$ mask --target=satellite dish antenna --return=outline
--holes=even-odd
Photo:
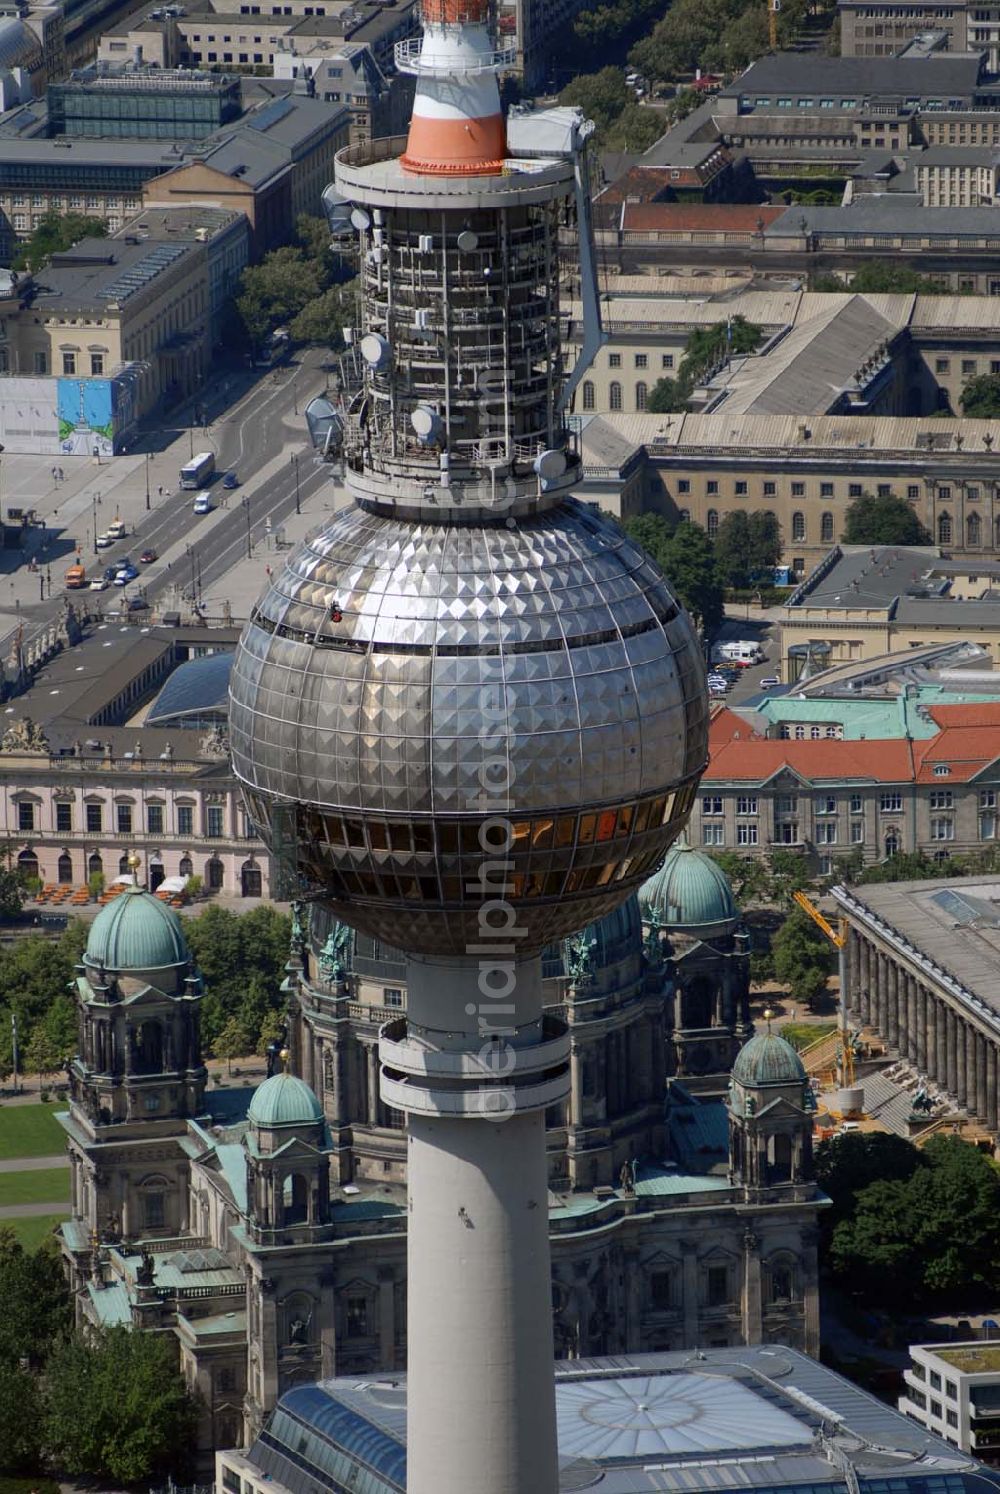
[[[436,412],[426,406],[417,406],[411,414],[410,420],[412,428],[420,441],[426,444],[431,444],[436,440],[441,430],[441,421]]]
[[[557,480],[565,473],[567,464],[565,453],[561,450],[555,449],[544,450],[534,461],[533,466],[535,472],[543,482],[552,482]]]
[[[377,369],[387,366],[391,360],[391,347],[387,340],[378,333],[368,333],[361,339],[360,350],[363,358],[372,368]]]
[[[459,250],[465,253],[469,253],[473,251],[478,247],[479,239],[477,234],[470,230],[464,230],[458,234],[457,243]]]
[[[350,221],[354,228],[361,232],[365,231],[371,226],[371,220],[369,214],[361,208],[355,207],[350,214]]]

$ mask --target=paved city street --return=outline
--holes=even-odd
[[[251,568],[240,591],[246,608],[266,581],[265,567],[277,552],[282,524],[310,502],[331,480],[331,468],[317,460],[307,440],[303,406],[327,385],[322,350],[309,350],[296,362],[256,376],[235,373],[220,381],[215,402],[206,394],[207,425],[190,427],[181,423],[143,432],[135,450],[112,459],[65,457],[56,462],[39,456],[0,456],[0,508],[32,508],[45,525],[29,530],[27,550],[0,550],[0,652],[23,622],[26,642],[60,612],[64,595],[110,614],[121,602],[121,590],[64,592],[63,575],[78,553],[90,576],[100,575],[107,566],[152,546],[159,557],[125,590],[166,606],[179,606],[194,590],[211,614],[222,611],[222,598],[212,585],[250,555],[261,559],[259,568]],[[235,491],[224,490],[218,478],[212,485],[213,513],[196,519],[190,512],[194,494],[179,489],[179,470],[195,451],[214,450],[218,474],[234,469],[241,483]],[[95,538],[117,517],[125,523],[129,535],[108,549],[95,550]],[[228,585],[225,592],[235,617],[243,616]]]

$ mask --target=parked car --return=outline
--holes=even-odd
[[[122,602],[126,611],[135,612],[148,610],[149,604],[145,597],[139,595],[135,595]]]
[[[118,569],[118,571],[114,578],[114,583],[117,587],[126,585],[137,577],[139,573],[136,567],[128,562]]]
[[[99,592],[108,589],[110,582],[106,577],[100,577],[89,582],[89,589]]]
[[[153,547],[147,547],[140,555],[139,560],[141,565],[146,565],[155,562],[158,558],[158,552]]]
[[[223,487],[231,490],[239,487],[239,479],[236,471],[228,471],[224,474],[223,481]]]
[[[772,689],[778,687],[781,682],[778,676],[773,675],[762,678],[759,682],[760,689]]]
[[[95,545],[98,550],[111,547],[114,542],[111,536],[106,532],[102,532],[96,536]]]
[[[105,580],[109,582],[113,582],[121,568],[121,563],[115,563],[105,568],[103,575]]]

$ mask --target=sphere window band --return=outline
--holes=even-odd
[[[343,894],[462,904],[470,902],[462,883],[477,881],[485,852],[481,836],[484,820],[418,822],[371,817],[366,820],[299,806],[291,844],[297,847],[297,872],[307,880],[337,877]],[[486,849],[498,859],[512,861],[508,885],[514,898],[553,898],[647,875],[663,857],[661,827],[683,822],[690,810],[694,785],[688,784],[674,791],[602,810],[540,816],[511,822],[507,846]],[[249,791],[252,813],[264,816],[267,806]],[[654,847],[649,850],[645,837],[654,836]],[[412,867],[405,866],[400,858],[412,858]],[[356,853],[372,858],[365,864]]]

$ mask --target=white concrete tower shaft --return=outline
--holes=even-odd
[[[409,960],[407,1014],[381,1031],[382,1099],[407,1113],[409,1144],[407,1494],[554,1494],[558,1487],[544,1118],[546,1108],[566,1097],[569,1086],[569,1037],[564,1023],[542,1014],[541,962],[538,957],[510,966],[514,987],[499,1000],[485,992],[500,976],[485,978],[477,960]]]

